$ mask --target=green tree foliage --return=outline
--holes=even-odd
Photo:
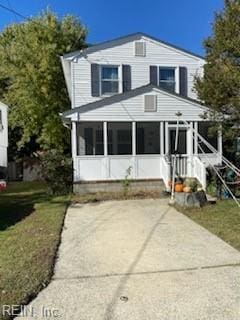
[[[224,130],[225,138],[228,139],[238,135],[240,131],[235,129],[240,125],[240,0],[226,0],[224,10],[216,15],[213,27],[213,35],[206,39],[204,43],[206,51],[206,64],[204,68],[204,79],[196,79],[196,89],[200,98],[205,104],[211,108],[210,118],[212,117],[216,120],[223,120],[223,125],[228,130]]]
[[[73,170],[72,163],[72,159],[64,154],[59,150],[51,149],[53,150],[44,151],[40,157],[41,163],[41,170],[43,178],[46,183],[48,187],[48,192],[55,195],[66,194],[70,193],[72,190],[72,176]]]
[[[68,52],[81,49],[87,46],[85,42],[87,31],[78,19],[72,16],[67,16],[61,20],[52,12],[48,10],[47,11],[31,20],[20,24],[14,24],[6,28],[0,35],[0,94],[5,102],[10,106],[10,116],[9,120],[11,129],[18,130],[19,134],[14,135],[19,138],[18,145],[20,149],[32,144],[32,140],[36,138],[36,142],[40,149],[48,149],[52,148],[63,150],[69,146],[69,133],[67,129],[63,127],[59,114],[60,113],[70,108],[70,104],[61,65],[60,56]]]

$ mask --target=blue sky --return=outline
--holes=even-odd
[[[11,7],[25,16],[34,16],[43,10],[48,6],[53,10],[61,17],[67,14],[72,14],[80,17],[83,23],[88,27],[89,31],[88,42],[95,43],[115,38],[126,34],[141,31],[194,52],[200,54],[204,53],[202,42],[207,36],[211,34],[211,26],[214,19],[214,12],[221,10],[223,7],[224,0],[117,0],[86,0],[82,1],[72,0],[63,1],[55,0],[0,0],[0,3],[6,6]],[[9,24],[22,21],[21,19],[6,11],[0,8],[0,30]]]

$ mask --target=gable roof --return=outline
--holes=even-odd
[[[124,36],[111,40],[106,41],[89,47],[80,51],[80,50],[66,54],[62,57],[65,59],[70,58],[77,55],[83,55],[92,53],[101,50],[105,49],[124,44],[128,42],[135,41],[140,39],[143,37],[145,37],[164,45],[177,50],[183,52],[187,54],[204,60],[205,58],[202,56],[194,53],[190,51],[177,46],[164,41],[157,38],[141,32],[136,32],[138,33],[135,33]]]
[[[152,84],[148,84],[137,88],[127,92],[113,95],[114,96],[107,97],[103,99],[75,108],[74,108],[63,113],[62,112],[62,117],[64,118],[80,111],[86,111],[90,109],[94,109],[108,105],[109,105],[123,101],[136,96],[150,92],[153,90],[156,90],[174,97],[178,99],[186,101],[196,105],[200,108],[204,109],[206,111],[209,109],[198,101],[190,98],[188,97],[184,97],[179,94],[170,92],[169,91],[153,85]]]

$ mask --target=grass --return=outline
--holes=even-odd
[[[84,195],[77,195],[57,197],[48,196],[46,192],[47,188],[43,183],[37,182],[20,182],[9,184],[8,189],[0,193],[0,306],[5,305],[22,305],[26,304],[34,298],[49,282],[52,276],[56,253],[60,240],[60,236],[63,222],[67,206],[70,201],[84,203],[100,201],[130,199],[159,198],[160,192],[139,192],[100,193]],[[0,309],[0,319],[8,319],[3,317]]]
[[[67,206],[70,201],[70,196],[59,197],[51,197],[46,194],[46,188],[43,183],[18,183],[10,184],[7,190],[0,193],[0,306],[5,304],[10,305],[22,305],[27,303],[36,296],[38,292],[48,284],[51,278],[57,249],[59,244],[62,226]],[[233,201],[227,200],[225,201],[220,201],[215,205],[205,207],[201,209],[185,209],[178,207],[178,210],[224,240],[240,251],[240,210]],[[160,192],[146,192],[142,191],[125,193],[125,191],[116,193],[99,193],[84,195],[75,195],[71,196],[73,202],[83,203],[112,200],[156,198],[160,198]],[[0,319],[7,319],[0,314]]]
[[[51,197],[46,194],[46,188],[44,184],[40,183],[15,183],[9,185],[8,189],[0,194],[0,306],[5,304],[10,305],[20,305],[28,303],[38,292],[48,284],[52,275],[55,257],[60,238],[61,231],[67,205],[69,201],[69,197]],[[0,314],[0,319],[6,319]]]
[[[221,200],[223,201],[218,201],[216,205],[208,205],[200,209],[189,209],[185,208],[177,207],[177,210],[183,213],[187,216],[213,233],[238,250],[240,250],[240,208],[238,208],[235,202],[231,200]]]

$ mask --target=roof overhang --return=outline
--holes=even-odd
[[[124,44],[132,41],[136,41],[142,39],[140,38],[145,38],[151,40],[164,46],[177,51],[183,54],[205,61],[204,57],[198,54],[192,52],[170,43],[149,35],[141,32],[136,32],[138,33],[135,33],[124,36],[111,40],[100,43],[89,47],[85,49],[72,52],[68,53],[63,56],[64,59],[68,59],[71,60],[77,57],[85,56],[94,52],[110,48]]]
[[[63,113],[62,116],[63,119],[69,118],[74,114],[81,112],[85,112],[105,106],[110,105],[121,102],[128,99],[135,97],[139,95],[146,94],[153,91],[162,93],[166,95],[168,95],[176,99],[178,99],[186,102],[192,105],[194,105],[201,109],[205,113],[210,111],[210,109],[202,104],[200,102],[190,98],[186,97],[184,97],[176,93],[172,93],[168,91],[153,85],[149,84],[144,86],[143,86],[124,93],[117,94],[88,104],[75,108],[74,108]]]
[[[63,71],[65,80],[68,93],[70,100],[72,99],[72,93],[71,76],[71,61],[67,60],[65,60],[62,56],[60,57]]]

